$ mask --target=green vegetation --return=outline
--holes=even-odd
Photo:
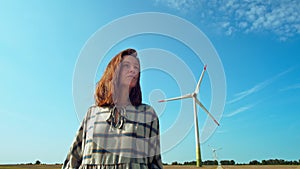
[[[287,161],[280,159],[270,159],[268,160],[262,160],[261,162],[257,160],[253,160],[251,161],[247,164],[238,164],[233,160],[222,160],[220,161],[221,165],[226,166],[231,166],[228,168],[225,167],[226,169],[238,167],[239,168],[243,166],[248,166],[250,167],[255,165],[257,167],[266,165],[271,166],[279,166],[280,169],[284,166],[287,168],[289,167],[287,166],[300,165],[300,159],[297,161]],[[0,169],[61,169],[62,165],[63,164],[51,164],[53,165],[46,164],[42,164],[38,159],[34,164],[30,163],[25,164],[5,165],[0,165]],[[164,166],[166,166],[166,168],[171,168],[177,165],[182,167],[186,166],[190,167],[196,165],[196,161],[193,161],[181,163],[175,161],[171,163],[171,167],[169,164],[165,163],[164,162]],[[201,163],[207,167],[211,166],[212,167],[218,165],[217,161],[208,160]]]
[[[222,160],[220,161],[221,165],[300,165],[300,158],[297,162],[296,160],[292,161],[286,161],[282,159],[270,159],[268,160],[262,160],[261,162],[257,160],[253,160],[251,161],[247,164],[238,164],[233,160]],[[175,161],[170,164],[172,165],[195,165],[196,163],[195,161],[180,163],[176,161]],[[204,165],[218,165],[218,162],[216,161],[208,160],[201,163]],[[167,165],[169,164],[164,164]]]
[[[270,159],[268,160],[262,160],[262,162],[255,160],[249,162],[250,165],[300,165],[300,159],[297,161],[287,161],[280,159]]]

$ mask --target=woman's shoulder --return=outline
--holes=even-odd
[[[86,118],[88,119],[93,116],[97,114],[108,113],[109,113],[110,110],[109,107],[102,107],[95,105],[91,105],[88,109],[87,113],[86,114]]]
[[[137,106],[138,111],[139,110],[150,111],[154,111],[153,107],[150,105],[143,103],[141,105]]]
[[[153,107],[150,105],[143,103],[137,107],[138,111],[141,112],[145,112],[147,114],[151,115],[156,118],[157,118],[157,114]]]
[[[109,109],[111,108],[107,107],[102,106],[104,107],[101,106],[93,105],[89,107],[88,111],[93,112],[105,112],[109,111]]]

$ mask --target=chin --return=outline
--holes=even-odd
[[[129,85],[130,90],[131,89],[134,88],[136,86],[136,82],[132,83]]]
[[[131,89],[135,87],[137,85],[133,84],[130,84],[129,87]]]
[[[136,86],[136,82],[130,82],[132,83],[129,82],[127,83],[123,83],[122,85],[123,87],[121,88],[125,88],[123,89],[128,88],[130,89],[130,90]]]

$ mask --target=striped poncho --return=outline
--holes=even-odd
[[[78,131],[62,168],[65,169],[73,168],[88,169],[111,169],[115,168],[122,169],[132,169],[137,168],[142,169],[159,168],[163,168],[160,154],[159,121],[155,112],[151,106],[143,104],[139,106],[128,106],[118,109],[120,113],[116,122],[114,114],[116,108],[108,107],[102,107],[94,106],[90,107]]]

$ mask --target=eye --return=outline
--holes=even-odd
[[[127,63],[124,63],[121,65],[125,68],[129,68],[131,66]]]

